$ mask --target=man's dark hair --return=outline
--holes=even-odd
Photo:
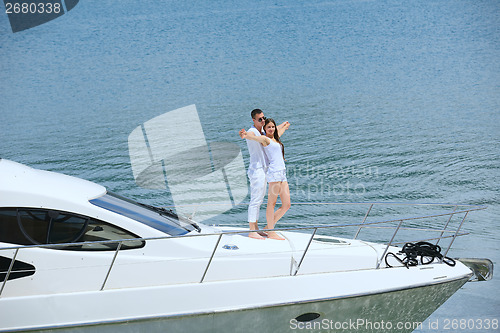
[[[264,112],[260,109],[255,109],[251,111],[251,115],[252,119],[254,119],[256,115],[261,114],[259,113],[263,113]]]

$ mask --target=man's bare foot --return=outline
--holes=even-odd
[[[267,238],[267,233],[263,231],[258,231],[258,234],[263,237],[266,238]]]
[[[286,239],[282,237],[275,232],[273,231],[269,231],[268,233],[267,231],[268,238],[278,240],[284,240]]]
[[[259,239],[263,240],[266,239],[257,232],[251,232],[248,234],[249,238]]]

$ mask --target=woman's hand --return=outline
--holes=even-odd
[[[269,145],[270,141],[271,140],[264,135],[258,136],[257,136],[252,132],[246,132],[245,129],[241,129],[239,132],[240,137],[243,139],[251,140],[256,141],[260,143],[264,146],[265,146]]]

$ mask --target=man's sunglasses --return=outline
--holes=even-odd
[[[257,121],[260,122],[264,121],[268,118],[264,117],[260,117],[262,118],[258,118]]]

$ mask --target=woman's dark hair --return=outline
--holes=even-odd
[[[280,138],[278,134],[278,130],[275,120],[271,118],[267,118],[265,121],[264,127],[264,131],[267,125],[272,122],[273,123],[275,127],[274,138],[281,146],[282,153],[283,155],[283,159],[285,159],[284,156],[284,146],[282,142],[281,143]]]

